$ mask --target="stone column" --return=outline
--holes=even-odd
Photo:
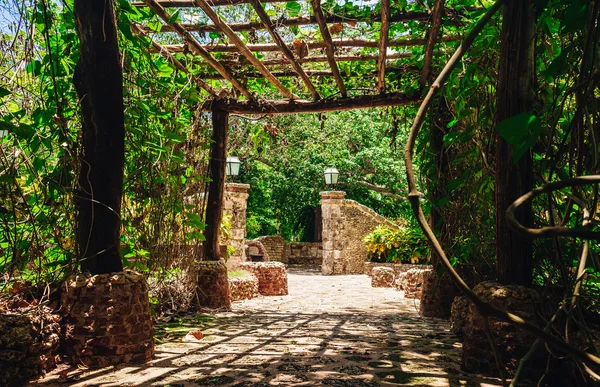
[[[231,215],[231,226],[229,244],[235,248],[233,255],[228,259],[226,264],[228,269],[234,269],[238,267],[240,263],[246,261],[245,251],[244,247],[246,236],[246,213],[249,184],[228,183],[225,185],[224,206],[224,215]]]
[[[342,207],[346,193],[342,191],[325,191],[320,193],[321,197],[322,225],[323,258],[322,269],[323,275],[343,274],[345,270],[344,264],[345,224],[342,212]]]

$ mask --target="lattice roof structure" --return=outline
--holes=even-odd
[[[478,8],[447,9],[443,0],[436,0],[430,9],[422,1],[372,0],[361,3],[356,0],[348,0],[344,3],[332,0],[322,1],[243,0],[144,0],[129,3],[154,15],[153,21],[143,25],[135,25],[135,33],[151,38],[153,51],[160,53],[177,69],[189,75],[208,98],[202,109],[209,111],[218,103],[219,109],[231,113],[300,113],[407,104],[420,101],[420,92],[430,79],[434,54],[439,53],[438,44],[451,45],[460,40],[456,27],[453,34],[444,33],[443,25],[459,26],[461,16],[483,10]]]

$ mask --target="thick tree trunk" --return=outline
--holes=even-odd
[[[205,231],[204,256],[206,260],[218,261],[220,256],[219,251],[219,230],[222,219],[225,178],[227,137],[228,121],[229,113],[216,109],[212,110],[212,119],[213,131],[209,165],[209,175],[211,179],[207,200],[206,219],[207,226]]]
[[[452,118],[445,99],[441,98],[431,126],[430,135],[430,151],[433,157],[431,172],[429,179],[432,183],[430,194],[432,205],[429,218],[430,225],[443,247],[451,236],[451,232],[440,211],[436,206],[440,199],[448,195],[446,187],[448,182],[450,161],[447,147],[443,147],[443,138],[447,131],[447,124]],[[440,257],[432,251],[431,263],[434,269],[433,277],[424,281],[421,299],[421,315],[428,317],[446,318],[450,317],[452,303],[458,291],[446,271],[439,277],[438,272],[443,270]]]
[[[81,105],[82,119],[82,152],[77,203],[78,210],[77,223],[78,258],[82,270],[94,274],[98,274],[122,271],[123,267],[120,255],[120,208],[122,192],[124,156],[124,116],[122,75],[114,11],[111,0],[75,0],[74,9],[80,43],[80,58],[75,71],[74,82]]]
[[[504,8],[497,99],[497,123],[521,113],[531,111],[534,98],[534,36],[535,18],[532,0],[508,1]],[[505,210],[519,197],[532,189],[533,182],[532,161],[531,153],[527,152],[517,163],[513,162],[511,145],[497,135],[496,174],[496,241],[498,278],[501,283],[508,284],[530,285],[532,281],[532,241],[518,236],[506,223]],[[530,201],[516,212],[516,216],[521,224],[529,227],[532,223],[532,214]]]

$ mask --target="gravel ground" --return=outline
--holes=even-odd
[[[157,346],[155,360],[143,366],[120,366],[91,371],[77,370],[57,370],[32,385],[45,386],[230,386],[328,386],[351,387],[390,386],[500,386],[498,380],[460,372],[461,345],[450,331],[448,321],[422,318],[418,315],[418,301],[403,298],[403,294],[394,289],[370,288],[370,277],[363,275],[323,276],[315,268],[289,268],[289,296],[265,297],[234,303],[232,311],[187,318],[170,324],[159,325],[157,335],[165,340]],[[199,343],[183,342],[182,338],[190,329],[202,329],[205,336]]]

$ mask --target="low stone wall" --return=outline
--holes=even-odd
[[[394,284],[396,275],[393,268],[387,267],[375,267],[372,271],[372,276],[371,287],[394,287]]]
[[[41,307],[41,308],[29,311],[24,314],[0,313],[0,386],[20,386],[40,376],[43,372],[51,370],[61,360],[59,353],[60,342],[59,337],[61,316],[52,313],[49,308]]]
[[[255,298],[259,295],[259,282],[257,278],[254,274],[249,274],[243,277],[229,278],[229,283],[230,297],[231,301],[237,301]]]
[[[248,261],[252,261],[252,256],[256,256],[258,255],[262,256],[262,262],[266,262],[270,261],[270,257],[267,250],[264,245],[260,241],[256,240],[245,241],[245,255]]]
[[[406,272],[403,277],[403,281],[404,283],[403,287],[405,292],[405,298],[421,299],[422,291],[426,276],[432,272],[432,269],[418,268],[420,269],[411,269]]]
[[[374,267],[388,267],[393,268],[397,276],[401,273],[406,272],[411,269],[430,269],[433,267],[430,265],[421,265],[409,264],[399,263],[401,264],[393,263],[383,263],[365,262],[365,269],[364,273],[370,276],[372,275],[372,271]]]
[[[455,297],[451,307],[451,315],[450,319],[451,323],[451,331],[460,338],[463,338],[464,329],[466,322],[467,317],[469,313],[469,300],[465,295],[460,295]]]
[[[424,317],[441,318],[448,319],[451,314],[451,306],[458,291],[447,272],[443,272],[442,276],[437,274],[436,270],[432,270],[429,274],[425,276],[424,282],[422,286],[422,293],[420,307],[420,314]]]
[[[129,271],[105,274],[93,276],[80,274],[70,278],[64,284],[61,301],[61,310],[63,314],[64,343],[66,360],[70,363],[76,365],[82,364],[91,368],[99,368],[107,366],[133,362],[137,363],[149,361],[154,353],[153,329],[149,305],[147,284],[143,275]]]
[[[269,296],[288,295],[288,282],[286,269],[284,264],[280,262],[247,262],[240,265],[241,268],[252,273],[257,277],[259,284],[259,293],[262,295]]]
[[[288,263],[286,253],[286,242],[282,237],[278,236],[262,236],[254,240],[260,242],[261,242],[268,255],[270,260],[279,262]]]
[[[321,265],[323,261],[323,244],[320,242],[299,242],[295,243],[289,243],[285,245],[286,252],[285,254],[287,263],[292,264],[300,264]]]

